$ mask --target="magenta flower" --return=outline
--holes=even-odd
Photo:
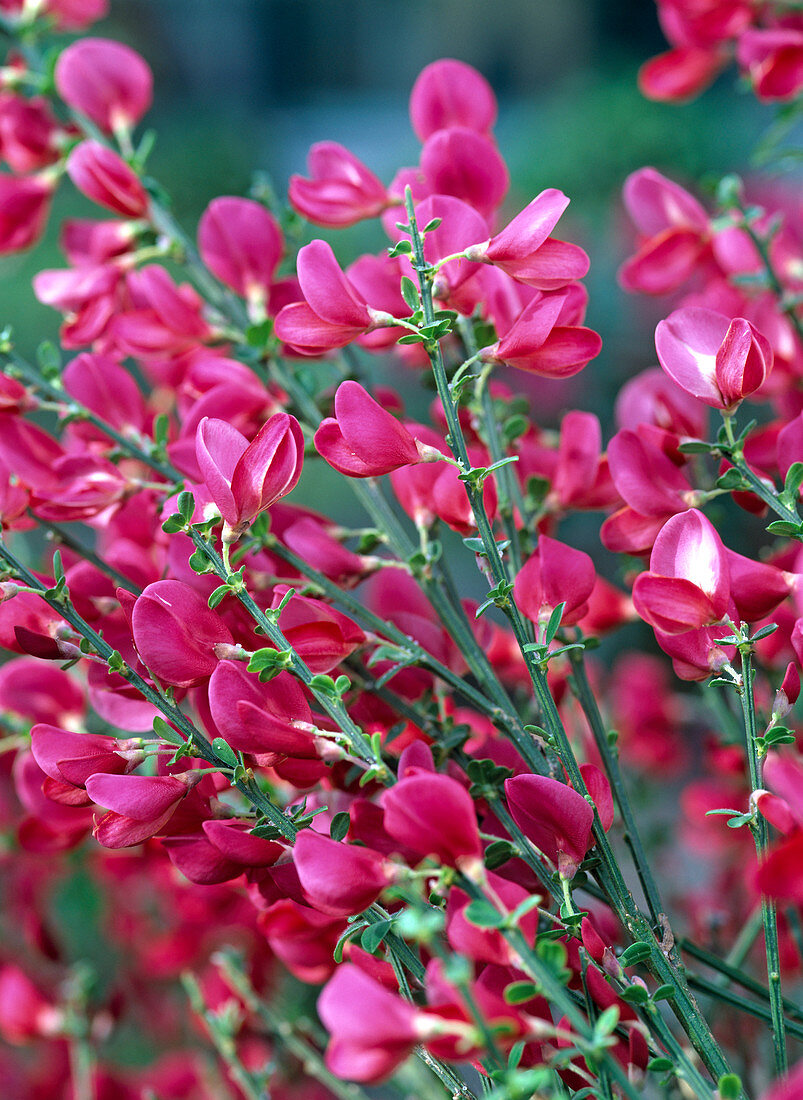
[[[344,964],[339,967],[319,996],[317,1007],[319,1015],[330,1036],[326,1054],[326,1066],[338,1076],[346,1079],[368,1083],[378,1082],[389,1076],[409,1055],[421,1037],[417,1022],[422,1014],[420,1010],[387,989],[354,964]]]
[[[522,613],[534,622],[541,623],[548,621],[553,609],[565,602],[562,625],[573,625],[583,617],[588,609],[588,602],[596,577],[593,563],[587,554],[541,534],[536,549],[517,575],[514,586],[514,598]]]
[[[573,304],[565,291],[539,295],[526,306],[510,328],[495,344],[483,349],[483,358],[488,361],[505,363],[530,373],[553,378],[568,378],[582,370],[601,350],[602,340],[594,330],[570,323],[573,319],[570,315]]]
[[[177,687],[189,687],[205,682],[214,672],[219,660],[215,652],[216,645],[229,646],[234,642],[230,631],[218,614],[208,606],[205,598],[187,584],[176,580],[161,580],[147,586],[134,604],[131,619],[133,638],[142,661],[157,678]]]
[[[474,244],[465,250],[469,259],[478,262],[493,264],[517,280],[541,290],[559,289],[587,274],[589,263],[588,255],[578,246],[554,239],[550,235],[569,202],[563,193],[555,189],[548,189],[543,191],[500,232],[483,243]]]
[[[359,294],[339,266],[330,245],[320,240],[315,240],[298,251],[298,279],[305,301],[291,303],[280,310],[275,320],[275,333],[282,341],[305,355],[319,355],[328,350],[346,345],[360,335],[381,326],[394,324],[395,318],[381,311],[372,309]]]
[[[44,231],[49,213],[55,183],[45,175],[21,177],[0,173],[0,256],[28,249],[39,239]]]
[[[803,89],[803,26],[775,26],[767,29],[750,29],[740,36],[737,48],[737,60],[740,67],[750,79],[758,99],[764,102],[792,99]]]
[[[215,199],[206,207],[198,226],[198,248],[203,261],[216,277],[242,297],[255,302],[264,303],[267,299],[276,269],[283,252],[283,237],[275,218],[259,203],[245,198],[223,196]]]
[[[509,187],[509,175],[504,162],[492,141],[475,130],[464,127],[453,127],[436,131],[426,141],[421,152],[420,165],[428,189],[431,194],[454,196],[474,208],[484,217],[489,218],[503,201]]]
[[[666,373],[683,389],[710,406],[731,411],[746,397],[761,387],[772,369],[773,353],[768,341],[749,321],[738,317],[732,320],[722,314],[704,308],[693,307],[677,310],[657,325],[655,340],[659,360]]]
[[[140,55],[124,44],[101,38],[87,38],[70,44],[60,55],[55,68],[54,77],[58,93],[69,106],[86,116],[102,131],[110,133],[119,128],[128,129],[134,126],[151,106],[153,78],[150,68]]]
[[[422,142],[436,131],[456,126],[467,127],[481,134],[490,132],[496,119],[497,111],[496,99],[490,86],[482,75],[466,63],[452,59],[441,59],[425,67],[416,80],[410,96],[410,115],[414,131]]]
[[[465,787],[449,776],[416,769],[383,793],[381,801],[384,811],[384,828],[397,842],[419,853],[421,857],[432,856],[449,866],[458,866],[467,869],[481,857],[482,848],[479,836],[474,803]]]
[[[333,228],[345,227],[364,219],[378,216],[392,201],[380,180],[356,157],[346,148],[334,142],[321,142],[310,147],[307,163],[311,180],[295,174],[290,178],[288,192],[289,201],[300,214],[315,224]]]
[[[511,815],[524,833],[557,867],[562,877],[572,878],[593,842],[592,832],[594,819],[594,809],[584,797],[570,787],[552,778],[538,775],[518,775],[505,781],[505,791]]]
[[[365,847],[337,842],[310,829],[305,829],[297,837],[293,850],[293,858],[303,890],[310,904],[326,913],[343,916],[359,913],[373,904],[394,878],[394,866],[380,853]]]
[[[317,759],[318,753],[313,735],[314,728],[310,709],[300,683],[285,671],[263,684],[239,662],[224,660],[218,664],[209,682],[208,695],[211,715],[220,733],[234,750],[257,754],[288,755],[297,759]]]
[[[650,571],[637,577],[633,587],[633,601],[639,616],[663,634],[676,635],[719,622],[726,613],[730,597],[730,576],[726,551],[715,529],[707,518],[695,508],[669,518],[655,541],[650,560]]]
[[[67,160],[67,174],[78,189],[92,201],[126,218],[142,218],[148,215],[149,199],[137,176],[124,160],[109,148],[96,141],[87,140],[74,147]]]
[[[299,480],[303,464],[304,438],[298,421],[287,413],[276,413],[262,426],[250,444],[236,428],[224,421],[205,417],[198,426],[196,437],[196,457],[206,486],[228,528],[225,537],[234,542],[257,516],[291,491]]]
[[[620,283],[628,291],[659,295],[679,288],[702,263],[710,250],[710,224],[706,212],[691,194],[652,168],[643,168],[631,174],[624,183],[623,194],[624,204],[641,237],[638,252],[625,262],[619,273]]]
[[[420,442],[391,414],[375,401],[359,383],[350,380],[342,383],[336,391],[334,405],[335,417],[323,420],[314,437],[314,444],[319,453],[334,469],[351,477],[366,477],[379,476],[413,463],[439,460],[442,456],[439,451]]]

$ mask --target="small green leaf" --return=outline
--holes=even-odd
[[[222,584],[215,589],[209,596],[207,602],[210,609],[215,609],[222,601],[226,595],[230,594],[231,590],[229,584]]]
[[[733,829],[742,827],[751,823],[754,819],[754,815],[751,813],[741,813],[729,819],[726,823],[728,827]]]
[[[174,745],[183,745],[185,741],[184,737],[159,715],[153,718],[153,729],[156,736],[161,740],[166,741]]]
[[[347,834],[350,826],[350,817],[348,811],[341,811],[333,816],[330,826],[330,837],[334,840],[339,842],[343,840]]]
[[[663,1057],[653,1057],[647,1064],[647,1070],[655,1072],[663,1072],[674,1071],[674,1064],[670,1059]]]
[[[797,524],[782,520],[771,522],[766,529],[770,533],[784,537],[792,537],[800,534],[800,524]]]
[[[755,642],[771,635],[778,629],[778,624],[772,623],[763,627],[752,636],[751,641]]]
[[[652,1001],[669,1000],[675,998],[675,987],[669,983],[660,985],[653,993],[652,996]]]
[[[652,950],[649,944],[643,941],[638,941],[627,948],[621,955],[619,960],[622,966],[627,967],[633,966],[649,958],[652,954]]]
[[[397,343],[401,345],[406,345],[422,343],[426,343],[426,338],[418,333],[408,333],[398,339]]]
[[[594,1025],[594,1032],[596,1036],[604,1037],[612,1034],[618,1024],[620,1014],[617,1005],[611,1005],[600,1014]]]
[[[469,903],[463,911],[463,915],[468,922],[479,928],[500,928],[505,924],[506,916],[500,912],[486,899],[477,899]]]
[[[546,643],[549,644],[554,638],[560,625],[565,606],[565,601],[555,607],[552,611],[546,627],[545,638]]]
[[[514,1005],[522,1004],[539,995],[539,987],[532,982],[523,980],[512,983],[505,987],[503,994],[503,998],[507,1004]]]
[[[162,529],[164,532],[169,534],[176,533],[184,529],[185,523],[182,517],[179,513],[174,513],[165,520],[162,525]]]
[[[425,234],[429,232],[433,231],[439,227],[441,223],[442,219],[438,217],[435,217],[428,222],[421,232]]]
[[[716,484],[718,488],[730,491],[743,491],[746,489],[750,489],[750,485],[738,469],[730,466],[718,479]]]
[[[485,867],[489,870],[494,870],[502,866],[517,854],[517,849],[508,841],[504,840],[500,840],[491,843],[485,851],[484,856],[484,861]]]
[[[407,240],[401,240],[388,249],[388,255],[392,258],[402,255],[412,255],[413,249],[411,242]],[[401,229],[409,229],[409,227],[397,226]]]
[[[370,954],[375,954],[382,943],[385,937],[391,929],[393,923],[392,920],[381,920],[376,923],[371,925],[364,930],[361,937],[361,947]]]
[[[784,484],[784,494],[794,500],[797,498],[801,485],[803,485],[803,462],[797,461],[792,463],[787,472]]]
[[[648,991],[643,987],[639,985],[631,985],[620,993],[621,998],[628,1003],[638,1005],[647,1003],[650,1000]]]
[[[417,287],[413,281],[407,276],[403,276],[401,280],[401,293],[405,302],[411,310],[417,309],[419,305],[419,292]]]
[[[717,1087],[720,1096],[720,1100],[740,1100],[742,1093],[742,1083],[740,1077],[735,1074],[726,1074],[719,1078]]]
[[[681,453],[688,454],[694,454],[709,453],[712,449],[716,449],[716,445],[701,441],[692,440],[681,443],[677,448]]]
[[[239,762],[238,758],[234,751],[223,738],[217,737],[212,742],[212,747],[217,756],[226,764],[231,767],[237,767]]]

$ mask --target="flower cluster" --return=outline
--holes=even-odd
[[[44,345],[34,366],[4,336],[0,348],[0,716],[0,802],[9,886],[0,923],[0,1035],[22,1053],[0,1054],[0,1070],[24,1096],[220,1097],[170,999],[181,979],[235,1096],[316,1100],[394,1078],[410,1095],[435,1096],[435,1074],[455,1096],[476,1096],[472,1063],[500,1097],[594,1095],[635,1098],[664,1083],[709,1100],[747,1096],[731,1066],[748,1064],[763,1089],[771,1046],[777,1078],[764,1100],[793,1100],[801,1069],[787,1076],[786,1038],[803,1038],[798,1012],[780,992],[800,966],[797,908],[803,905],[803,768],[793,719],[803,661],[803,399],[803,239],[795,205],[779,194],[748,202],[738,181],[722,181],[715,211],[650,167],[628,177],[623,198],[639,237],[619,276],[626,292],[671,297],[654,332],[657,362],[625,383],[608,444],[594,412],[568,408],[557,425],[542,424],[512,388],[521,371],[555,381],[580,373],[601,353],[601,337],[585,324],[587,253],[554,235],[570,200],[552,187],[511,215],[508,170],[495,139],[496,97],[481,74],[457,59],[432,62],[417,78],[409,102],[421,156],[386,185],[345,147],[324,141],[290,182],[287,207],[232,195],[211,199],[191,240],[174,221],[132,138],[152,101],[151,69],[135,51],[104,38],[81,38],[57,53],[50,88],[30,51],[11,59],[0,99],[0,252],[29,248],[44,230],[54,189],[67,179],[101,211],[60,227],[66,267],[36,274],[34,295],[61,315],[60,349]],[[799,89],[799,19],[762,4],[661,2],[661,15],[676,49],[643,70],[647,89],[677,96],[696,89],[733,43],[761,98],[791,98]],[[630,791],[632,771],[656,792],[677,783],[671,851],[701,869],[694,882],[657,879]],[[55,925],[62,896],[82,875],[93,884],[92,930],[119,962],[89,975]],[[331,244],[315,238],[291,255],[287,230],[299,218],[331,230],[374,219],[386,246],[343,269]],[[0,5],[21,41],[84,27],[106,9],[103,3]],[[768,972],[743,977],[769,1033],[745,1055],[738,1007],[723,983],[761,930]],[[366,515],[358,529],[301,502],[314,477],[354,492]],[[135,1030],[150,1048],[147,1069],[125,1067],[108,1040]],[[479,601],[463,596],[451,562],[462,551],[477,570]],[[674,680],[711,679],[718,710],[675,690]],[[373,366],[392,361],[396,388],[372,384]],[[719,1016],[700,1007],[689,989],[726,1001]],[[592,538],[580,549],[571,518],[582,511]],[[740,422],[746,403],[760,403],[762,426]],[[428,371],[435,399],[408,398]],[[595,660],[600,637],[618,632],[617,644]],[[35,1068],[24,1062],[28,1048],[48,1052]],[[734,550],[733,516],[747,532]]]

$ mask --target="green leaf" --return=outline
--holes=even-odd
[[[792,744],[797,740],[792,730],[784,726],[772,726],[764,735],[763,740],[766,746],[771,746],[781,744]]]
[[[653,1057],[647,1064],[647,1070],[655,1072],[663,1072],[674,1071],[674,1064],[670,1059],[663,1057]]]
[[[361,947],[370,954],[375,954],[386,936],[392,927],[393,920],[381,920],[376,923],[371,925],[364,930],[361,937]]]
[[[669,1000],[675,998],[675,987],[668,983],[660,986],[652,993],[652,1001]]]
[[[633,966],[649,958],[652,954],[652,950],[649,944],[644,941],[638,941],[627,948],[622,954],[619,959],[620,964],[624,967]]]
[[[484,856],[484,865],[489,870],[494,870],[502,866],[517,854],[517,850],[513,844],[505,840],[500,840],[491,843],[485,851]]]
[[[716,484],[718,488],[730,491],[743,491],[751,488],[749,483],[738,469],[730,467],[718,478]]]
[[[183,530],[185,523],[182,517],[179,513],[174,513],[165,520],[162,525],[162,529],[164,532],[169,534],[178,532]]]
[[[720,1100],[740,1100],[742,1093],[742,1083],[740,1077],[735,1074],[726,1074],[719,1078],[717,1087],[720,1096]]]
[[[153,718],[153,729],[156,736],[161,740],[166,741],[174,745],[183,745],[186,739],[166,721],[160,715]]]
[[[768,524],[767,532],[784,537],[793,537],[799,534],[801,529],[800,524],[797,524],[782,520],[778,520]]]
[[[43,374],[48,381],[60,381],[62,365],[61,353],[54,343],[46,340],[39,344],[36,354],[38,363]]]
[[[223,738],[219,737],[212,740],[212,747],[217,756],[226,764],[231,767],[235,767],[239,764],[239,760],[235,752]]]
[[[343,840],[347,834],[350,826],[350,817],[348,811],[342,811],[335,814],[330,825],[330,837],[334,840],[339,842]]]
[[[716,444],[693,440],[681,443],[677,448],[681,453],[688,454],[694,454],[709,453],[712,449],[716,449]]]
[[[412,255],[413,249],[411,242],[407,240],[401,240],[388,249],[388,255],[392,258],[402,255]],[[403,231],[406,229],[409,231],[409,227],[405,227],[397,224],[397,227]]]
[[[230,586],[224,583],[216,588],[209,596],[207,602],[210,609],[215,609],[222,601],[226,595],[230,594],[231,590]]]
[[[619,1008],[615,1005],[611,1005],[600,1014],[594,1025],[594,1030],[595,1036],[605,1037],[613,1033],[619,1022]]]
[[[555,607],[552,611],[546,627],[545,641],[548,645],[554,638],[560,625],[565,606],[565,601]]]
[[[246,342],[250,347],[259,348],[264,348],[271,336],[273,329],[273,322],[269,318],[264,321],[250,325],[246,329],[245,334]]]
[[[792,463],[787,472],[784,484],[784,494],[794,500],[797,498],[801,485],[803,485],[803,462],[797,461]]]
[[[353,924],[346,928],[339,938],[335,946],[333,954],[334,960],[338,963],[342,962],[344,947],[349,940],[359,934],[364,928],[368,927],[367,922],[363,921]]]
[[[421,232],[425,234],[429,232],[433,231],[439,227],[441,223],[442,219],[438,217],[435,217],[428,222]]]
[[[195,550],[189,559],[190,568],[197,574],[202,575],[214,572],[214,566],[209,561],[204,553],[200,550]]]
[[[408,333],[398,339],[396,343],[403,345],[417,344],[426,342],[426,338],[422,335],[417,333]]]
[[[620,993],[621,998],[630,1004],[641,1005],[647,1003],[650,999],[648,991],[643,987],[639,985],[631,985]]]
[[[463,915],[468,922],[479,928],[500,928],[506,923],[506,916],[497,910],[488,900],[483,898],[472,901],[463,911]]]
[[[750,823],[754,820],[754,815],[751,813],[741,813],[729,819],[726,823],[728,827],[733,829],[742,827]]]
[[[759,630],[752,636],[751,641],[755,642],[771,635],[778,629],[778,624],[772,623],[765,626]]]
[[[195,507],[195,502],[193,494],[190,491],[184,490],[177,497],[176,505],[178,514],[184,519],[187,524],[191,522]]]
[[[539,987],[531,981],[522,980],[512,983],[505,987],[503,997],[506,1003],[512,1005],[516,1005],[524,1003],[539,995]]]
[[[405,302],[411,310],[417,309],[419,305],[419,292],[415,283],[408,276],[403,276],[401,280],[401,293]]]

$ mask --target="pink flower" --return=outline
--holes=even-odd
[[[406,777],[384,792],[381,799],[384,810],[384,828],[397,842],[419,853],[421,857],[432,856],[449,866],[467,867],[480,858],[482,849],[479,836],[474,803],[465,787],[449,776],[413,769]]]
[[[728,57],[726,52],[718,48],[701,48],[690,46],[681,46],[665,52],[647,61],[641,68],[638,75],[639,88],[644,96],[652,100],[677,102],[693,98],[708,87],[727,63]]]
[[[475,130],[464,127],[454,127],[439,130],[428,137],[421,152],[420,166],[429,193],[454,196],[476,209],[484,217],[489,218],[503,201],[509,186],[509,175],[504,162],[492,141]]]
[[[483,243],[473,244],[465,250],[469,259],[478,262],[493,264],[517,280],[542,290],[559,289],[587,274],[589,263],[588,255],[578,246],[554,239],[550,235],[569,202],[563,193],[555,189],[544,190],[500,232]]]
[[[343,916],[359,913],[370,906],[393,880],[393,865],[381,854],[366,847],[339,843],[310,829],[305,829],[298,835],[293,850],[293,858],[301,884],[310,904],[325,912]]]
[[[132,631],[137,650],[143,662],[157,678],[178,687],[189,687],[205,682],[211,676],[218,664],[215,648],[218,644],[231,645],[233,641],[230,631],[218,614],[209,608],[205,599],[194,589],[178,580],[161,580],[147,586],[135,602],[131,618]]]
[[[658,631],[672,636],[719,622],[726,613],[730,597],[730,577],[726,552],[716,531],[707,518],[695,508],[669,518],[655,541],[650,560],[650,571],[637,577],[633,587],[633,602],[640,616]]]
[[[731,410],[745,398],[762,386],[772,368],[773,352],[767,340],[744,318],[733,319],[712,310],[693,307],[677,310],[656,327],[656,348],[661,366],[672,379],[686,391],[712,407]]]
[[[803,89],[803,28],[781,27],[748,30],[738,39],[737,58],[740,68],[746,72],[753,85],[757,97],[764,102],[792,99]]]
[[[0,256],[25,250],[37,242],[44,231],[49,213],[55,183],[45,175],[21,177],[0,173]]]
[[[149,205],[148,196],[135,173],[122,158],[101,143],[87,139],[75,147],[67,159],[67,172],[76,187],[92,201],[127,218],[142,218],[147,216]]]
[[[58,93],[69,106],[86,116],[107,134],[119,128],[128,129],[136,125],[151,105],[153,80],[150,68],[140,55],[124,44],[103,38],[87,38],[70,44],[60,55],[55,68],[54,77]]]
[[[326,1054],[326,1066],[339,1077],[367,1083],[375,1083],[389,1076],[409,1055],[421,1037],[417,1021],[422,1014],[420,1010],[385,988],[354,964],[344,964],[339,967],[321,993],[317,1005],[319,1016],[331,1035]]]
[[[425,67],[419,75],[412,89],[410,100],[410,115],[414,131],[422,142],[436,131],[456,126],[468,127],[482,134],[489,133],[496,119],[497,107],[494,93],[485,78],[472,67],[458,60],[441,59]]]
[[[514,598],[522,613],[534,622],[541,624],[547,622],[553,609],[565,602],[562,622],[564,626],[576,624],[588,610],[587,602],[594,587],[595,573],[593,563],[587,554],[541,534],[536,552],[529,558],[516,577],[514,588]]]
[[[572,878],[593,842],[592,833],[594,818],[594,809],[579,792],[554,779],[538,775],[518,775],[505,781],[505,793],[511,815],[528,838],[556,865],[562,877]]]
[[[762,1093],[761,1100],[796,1100],[803,1092],[803,1061],[796,1064],[789,1072],[775,1082],[769,1089]]]
[[[317,759],[319,755],[315,739],[311,711],[300,683],[287,672],[283,672],[263,684],[239,662],[222,660],[214,671],[209,682],[208,691],[210,711],[216,726],[231,747],[239,751],[261,755],[273,754],[275,758],[286,755],[296,759]]]
[[[575,375],[600,353],[603,341],[594,330],[572,324],[571,312],[573,304],[567,292],[554,292],[550,294],[538,294],[524,309],[508,331],[494,344],[482,350],[484,360],[505,363],[530,373],[553,378],[566,378]]]
[[[298,421],[287,413],[276,413],[262,426],[250,444],[238,430],[225,421],[205,417],[198,426],[196,437],[196,456],[204,481],[230,532],[226,537],[234,540],[251,524],[256,517],[292,490],[299,480],[303,464],[304,438]]]
[[[637,253],[623,264],[619,274],[621,284],[628,291],[659,295],[675,290],[685,282],[708,255],[710,232],[708,216],[696,199],[681,187],[651,168],[645,168],[632,173],[625,182],[623,193],[624,204],[642,239]]]
[[[283,249],[283,237],[275,218],[259,203],[248,199],[224,196],[210,202],[200,220],[198,231],[198,247],[203,261],[214,275],[239,295],[249,300],[262,303],[266,301]]]
[[[335,417],[323,420],[314,437],[315,447],[324,459],[338,471],[352,477],[370,477],[385,474],[404,466],[422,461],[435,461],[441,458],[440,452],[420,442],[391,414],[375,401],[356,381],[345,381],[336,390],[334,405]]]
[[[311,180],[294,174],[290,179],[288,193],[289,201],[301,215],[318,225],[335,228],[345,227],[364,219],[378,216],[391,201],[383,184],[362,162],[343,146],[333,142],[322,142],[311,146],[307,162]]]
[[[331,247],[324,241],[316,240],[300,249],[298,256],[298,279],[305,301],[292,303],[281,309],[275,320],[275,332],[280,339],[303,354],[318,355],[327,350],[344,346],[360,335],[380,326],[392,324],[395,319],[381,311],[373,310],[358,293],[339,266]]]

